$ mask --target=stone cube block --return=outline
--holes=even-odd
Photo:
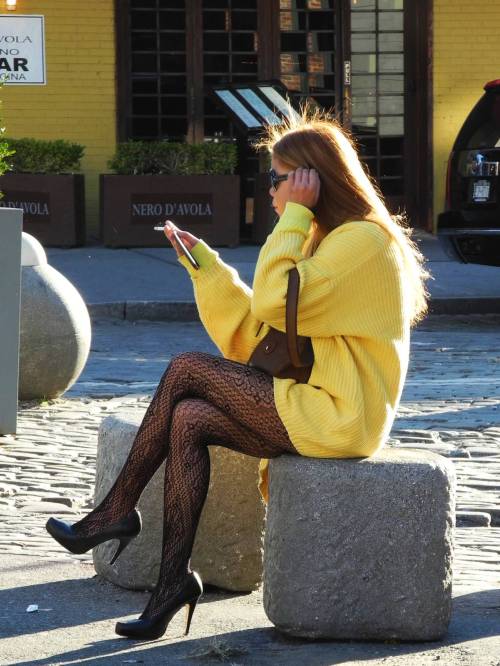
[[[432,452],[385,448],[372,457],[347,459],[319,459],[285,454],[271,460],[269,470],[270,491],[264,547],[263,591],[264,609],[270,621],[283,633],[308,638],[432,640],[441,638],[447,631],[451,610],[453,532],[455,522],[455,474],[452,462]]]

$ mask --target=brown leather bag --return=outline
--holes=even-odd
[[[286,333],[271,327],[269,331],[253,351],[247,363],[249,366],[258,368],[273,376],[281,378],[292,378],[301,383],[307,383],[311,372],[314,359],[314,355],[310,336],[297,336],[297,312],[300,277],[297,268],[289,270],[289,275],[286,302]],[[261,324],[256,335],[258,335],[263,324]]]

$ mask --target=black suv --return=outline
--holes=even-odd
[[[448,163],[446,195],[446,210],[438,216],[438,235],[447,252],[464,262],[500,266],[500,79],[487,83],[484,87],[485,92],[468,116],[455,141]]]

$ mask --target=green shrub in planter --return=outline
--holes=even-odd
[[[15,151],[9,149],[9,146],[6,140],[2,138],[0,138],[0,175],[2,175],[11,168],[11,160],[6,159],[13,155]],[[5,128],[0,126],[0,137],[4,134]],[[1,192],[0,196],[4,196]]]
[[[5,127],[1,126],[1,117],[0,119],[0,176],[9,170],[11,160],[7,160],[14,154],[15,151],[11,150],[7,142],[4,137],[5,131]],[[4,80],[0,80],[0,88],[2,88],[4,84]],[[0,199],[5,195],[0,191]],[[0,100],[0,105],[2,103]]]
[[[235,174],[238,158],[236,145],[232,142],[208,142],[193,144],[159,141],[153,142],[130,141],[118,144],[116,154],[107,164],[115,173],[101,175],[101,227],[104,244],[113,247],[165,247],[165,239],[153,230],[154,225],[160,224],[168,217],[172,216],[182,229],[197,235],[209,243],[235,247],[239,242],[240,184],[239,175]]]
[[[8,147],[15,151],[15,155],[10,160],[10,170],[15,173],[62,174],[74,173],[81,170],[81,160],[84,154],[84,146],[61,139],[55,140],[42,140],[31,138],[23,138],[17,139],[5,138]]]
[[[116,154],[108,163],[109,168],[119,175],[233,175],[237,164],[237,146],[232,143],[224,143],[208,142],[200,144],[191,144],[160,141],[154,142],[128,141],[118,145]]]

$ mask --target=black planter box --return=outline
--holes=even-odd
[[[35,237],[43,246],[72,247],[85,244],[85,199],[83,174],[26,174],[8,173],[0,177],[0,189],[4,195],[0,202],[0,207],[23,208],[23,231]]]
[[[153,230],[154,225],[161,225],[167,218],[172,219],[179,228],[201,238],[209,245],[223,245],[234,247],[239,244],[240,178],[236,175],[204,175],[182,176],[147,175],[112,175],[102,174],[100,178],[101,218],[101,235],[104,245],[112,247],[164,247],[168,241],[162,233]]]

